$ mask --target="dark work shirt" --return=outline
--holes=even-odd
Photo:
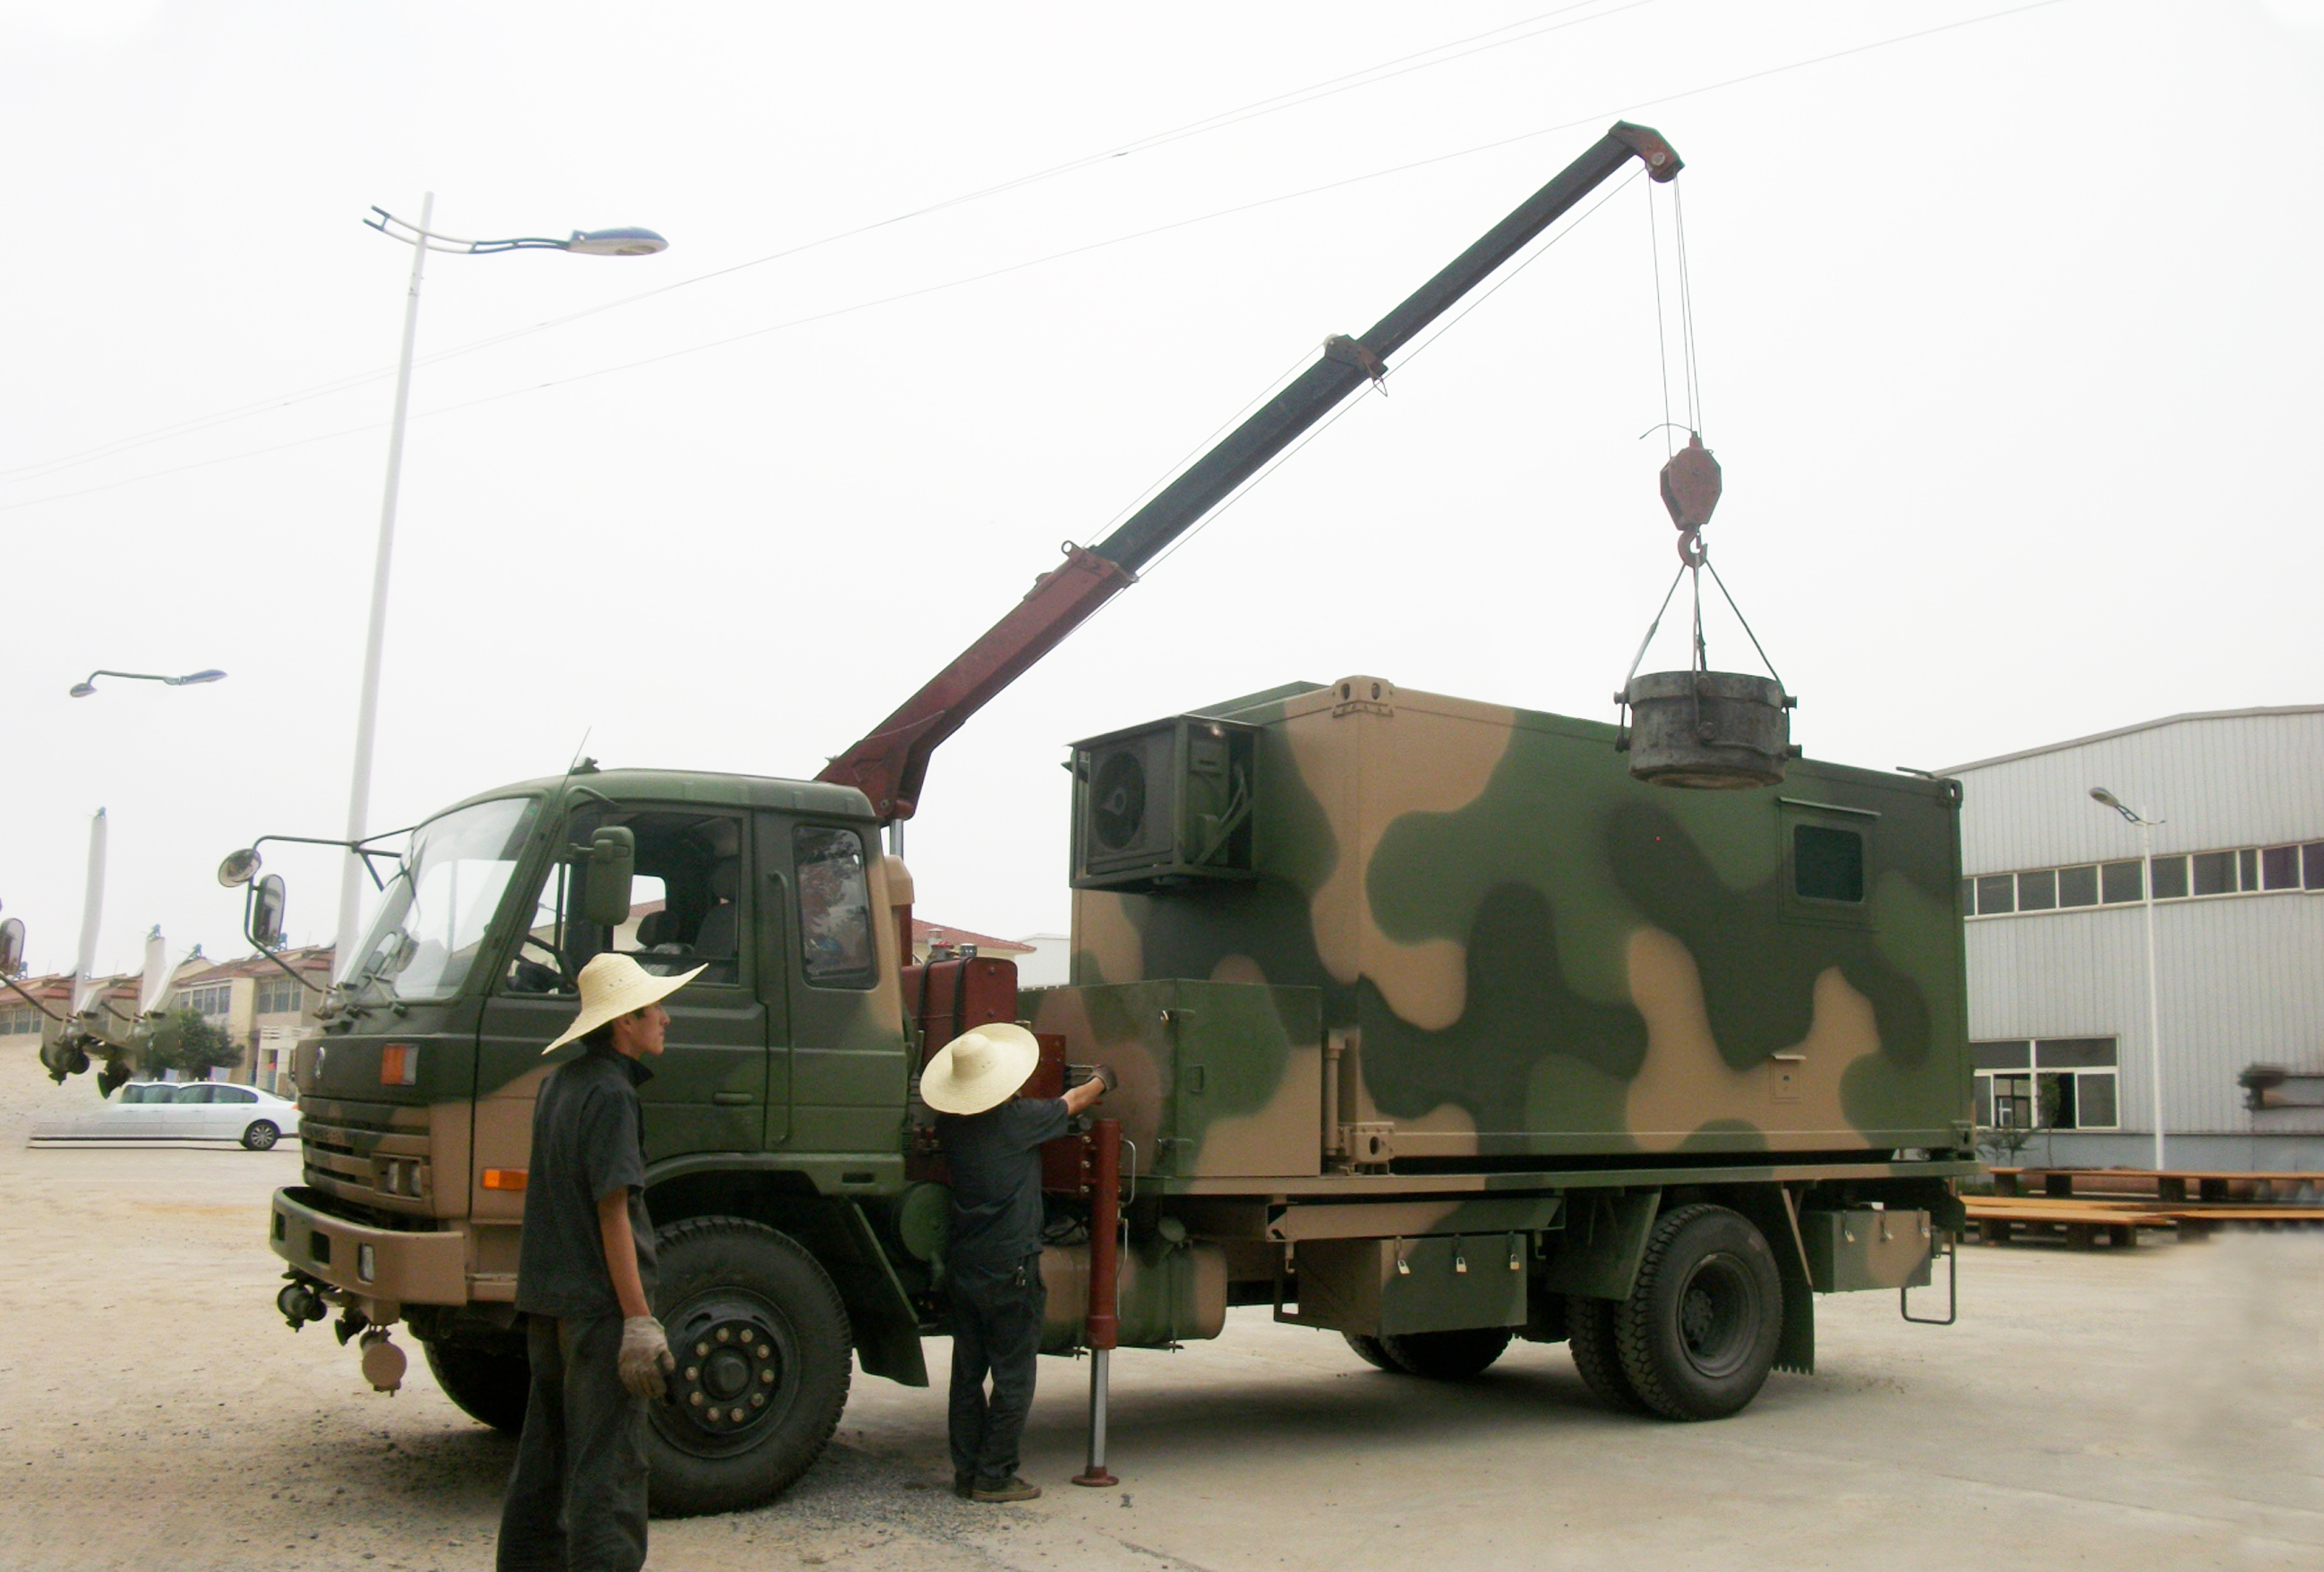
[[[650,1305],[657,1277],[652,1228],[642,1197],[644,1173],[641,1110],[636,1087],[652,1073],[641,1064],[609,1050],[593,1050],[553,1071],[544,1081],[536,1100],[520,1249],[516,1307],[528,1314],[582,1318],[621,1314],[606,1263],[596,1202],[602,1197],[625,1188],[641,1281]]]
[[[1040,1251],[1043,1220],[1039,1146],[1067,1133],[1068,1115],[1062,1099],[1013,1099],[981,1114],[937,1116],[936,1132],[949,1165],[953,1207],[946,1262],[951,1266],[1012,1266]]]

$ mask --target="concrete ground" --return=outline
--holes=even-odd
[[[2324,1567],[2324,1235],[2287,1233],[2081,1253],[2040,1246],[1964,1251],[1960,1326],[1908,1327],[1881,1293],[1821,1299],[1818,1373],[1774,1377],[1753,1408],[1726,1422],[1683,1427],[1607,1414],[1590,1401],[1563,1348],[1519,1344],[1480,1382],[1446,1388],[1371,1371],[1333,1337],[1239,1310],[1217,1343],[1116,1355],[1114,1490],[1067,1486],[1081,1460],[1086,1364],[1045,1360],[1024,1470],[1048,1494],[1021,1508],[974,1507],[949,1496],[941,1396],[945,1345],[929,1343],[935,1392],[859,1378],[835,1447],[785,1501],[759,1512],[654,1525],[652,1565],[672,1568],[1969,1568]],[[296,1154],[196,1147],[26,1149],[21,1115],[56,1091],[5,1070],[0,1113],[0,1567],[486,1568],[512,1444],[452,1409],[418,1361],[401,1395],[374,1395],[324,1327],[289,1333],[271,1308],[279,1276],[262,1238],[267,1192],[297,1178]]]

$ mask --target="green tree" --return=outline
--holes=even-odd
[[[205,1077],[212,1068],[238,1065],[243,1056],[242,1049],[223,1027],[212,1022],[193,1010],[168,1011],[151,1039],[145,1057],[151,1068],[178,1070],[196,1078]]]

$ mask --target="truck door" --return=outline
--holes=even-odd
[[[838,1161],[843,1183],[900,1170],[900,1136],[908,1079],[892,922],[873,889],[873,853],[867,827],[761,815],[762,890],[783,895],[783,920],[774,936],[788,987],[790,1032],[788,1151]]]
[[[493,1166],[485,1138],[486,1100],[503,1088],[519,1094],[528,1121],[541,1045],[561,1031],[578,1010],[573,980],[589,959],[607,948],[630,956],[648,971],[663,976],[704,967],[696,980],[662,1001],[670,1016],[664,1051],[641,1091],[649,1161],[699,1151],[757,1151],[768,1138],[770,1011],[759,994],[755,897],[742,872],[749,865],[748,826],[743,813],[704,806],[588,809],[574,817],[567,839],[586,843],[597,827],[624,825],[635,837],[637,859],[630,919],[610,932],[582,919],[572,870],[561,865],[548,870],[530,929],[521,939],[486,1016],[480,1048],[478,1163]],[[494,1126],[506,1125],[517,1109],[492,1109]]]

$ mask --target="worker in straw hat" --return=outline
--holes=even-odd
[[[1066,1133],[1069,1118],[1093,1106],[1116,1082],[1107,1067],[1058,1099],[1018,1098],[1039,1063],[1039,1048],[1032,1033],[1012,1023],[979,1026],[950,1042],[929,1061],[921,1077],[920,1097],[934,1112],[951,1179],[951,1232],[945,1253],[953,1343],[948,1432],[957,1495],[986,1503],[1030,1500],[1042,1493],[1018,1475],[1019,1442],[1033,1394],[1046,1301],[1039,1269],[1043,1217],[1039,1147]]]
[[[534,1110],[514,1304],[526,1316],[530,1380],[521,1438],[505,1502],[496,1558],[501,1572],[585,1567],[635,1572],[647,1555],[647,1477],[643,1442],[646,1400],[660,1396],[674,1362],[650,1305],[656,1267],[652,1227],[643,1202],[643,1151],[638,1086],[651,1075],[644,1061],[661,1053],[669,1016],[659,1002],[702,971],[653,976],[627,956],[607,951],[593,957],[579,972],[580,1011],[569,1027],[542,1051],[545,1055],[579,1038],[586,1051],[554,1069],[540,1086]]]

